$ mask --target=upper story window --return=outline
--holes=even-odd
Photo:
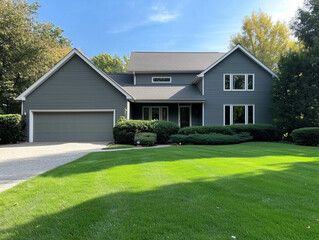
[[[171,77],[152,77],[152,83],[171,83]]]
[[[224,91],[253,91],[254,89],[254,74],[224,74],[224,80],[223,78],[224,86]]]

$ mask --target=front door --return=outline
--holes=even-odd
[[[180,106],[180,126],[181,128],[185,127],[189,127],[191,124],[191,118],[190,120],[191,115],[191,111],[190,106]]]

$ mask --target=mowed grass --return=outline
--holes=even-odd
[[[81,158],[76,161],[60,167],[34,178],[0,194],[0,239],[6,239],[223,239],[257,239],[319,239],[319,148],[298,146],[278,143],[257,143],[251,142],[236,145],[218,146],[174,146],[166,148],[92,153]]]

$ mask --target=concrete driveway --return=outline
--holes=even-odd
[[[25,143],[10,145],[6,145],[0,146],[0,192],[12,187],[17,184],[23,181],[47,171],[61,165],[65,164],[85,155],[88,153],[100,150],[107,145],[107,142],[94,142],[92,143]]]

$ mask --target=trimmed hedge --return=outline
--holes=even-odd
[[[279,132],[274,125],[268,124],[253,124],[249,125],[231,125],[230,128],[232,131],[236,133],[247,132],[253,137],[253,141],[276,141],[280,139],[280,135]]]
[[[253,124],[251,125],[242,125],[220,126],[201,126],[189,127],[183,128],[179,130],[178,134],[188,135],[193,134],[208,134],[215,133],[227,135],[232,135],[244,132],[248,132],[254,138],[251,140],[258,141],[274,141],[279,140],[279,133],[275,127],[273,125],[269,124]]]
[[[293,130],[291,134],[292,138],[294,143],[300,145],[315,146],[319,146],[319,127],[310,127],[306,128],[301,128]]]
[[[157,143],[166,143],[169,139],[171,134],[177,134],[179,127],[175,123],[163,121],[151,120],[153,121],[137,120],[128,120],[122,121],[117,123],[113,129],[113,133],[114,139],[116,143],[127,144],[134,144],[134,137],[136,133],[141,132],[153,132],[157,134]]]
[[[26,140],[25,139],[25,130],[26,126],[25,117],[18,114],[10,114],[8,115],[0,115],[0,144],[15,143]]]
[[[171,135],[173,142],[178,143],[185,144],[206,145],[215,145],[232,144],[244,142],[252,140],[252,135],[251,137],[249,133],[243,133],[231,135],[226,135],[217,133],[205,134],[197,134],[199,133],[186,135],[179,134],[173,135],[172,136]]]
[[[152,146],[156,143],[157,135],[156,133],[144,132],[138,132],[140,133],[136,133],[134,139],[134,144],[137,145],[138,145],[137,141],[139,141],[139,145],[146,146]]]
[[[177,133],[179,129],[178,125],[172,122],[164,121],[151,121],[152,128],[152,132],[156,133],[157,135],[157,143],[167,143],[172,135]]]
[[[188,127],[182,128],[178,131],[178,134],[188,135],[193,134],[204,134],[217,133],[227,135],[233,135],[234,133],[230,127],[228,126],[196,126],[192,127]]]

